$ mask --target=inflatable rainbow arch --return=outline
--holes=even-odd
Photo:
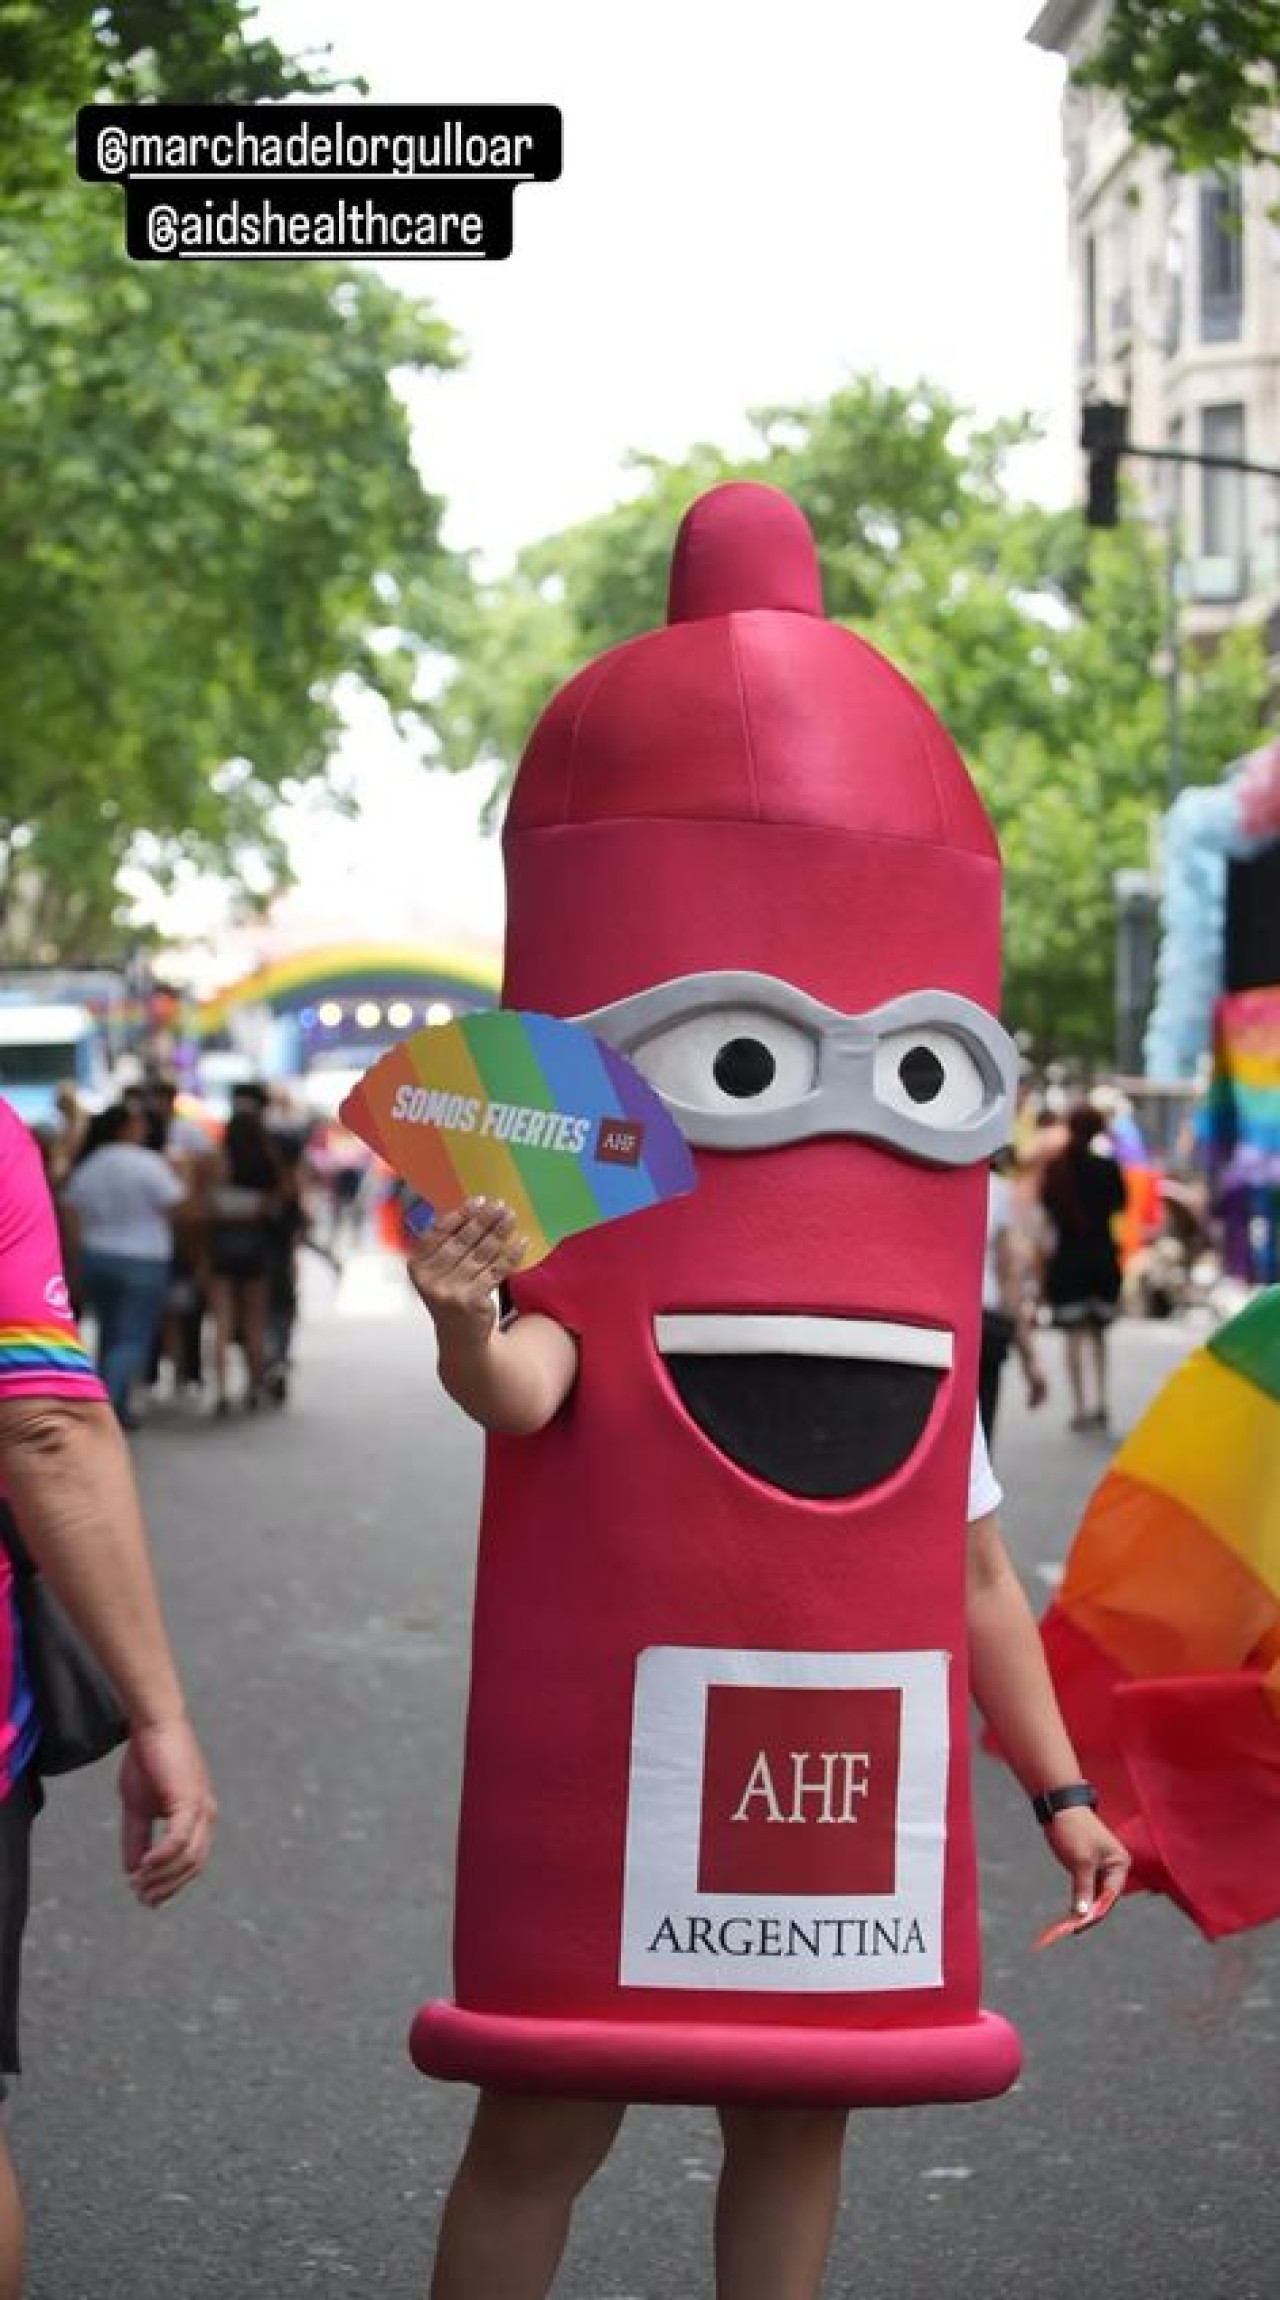
[[[310,948],[270,961],[198,1005],[190,1022],[191,1035],[205,1041],[223,1033],[236,1009],[258,1006],[280,1015],[328,1000],[377,999],[439,999],[473,1008],[497,1004],[500,986],[500,954],[407,942],[351,942]]]

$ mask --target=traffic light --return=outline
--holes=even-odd
[[[1124,403],[1101,401],[1083,404],[1080,443],[1087,456],[1086,523],[1092,527],[1114,527],[1118,520],[1117,489],[1119,461],[1127,446],[1128,408]]]

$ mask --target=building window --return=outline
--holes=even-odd
[[[1246,475],[1240,471],[1203,466],[1202,471],[1201,509],[1205,588],[1221,599],[1239,598],[1245,592],[1246,524]],[[1245,411],[1241,404],[1206,406],[1201,411],[1201,452],[1207,456],[1245,458]]]
[[[1117,350],[1115,339],[1128,339],[1132,326],[1132,290],[1134,243],[1133,211],[1126,201],[1120,201],[1111,214],[1104,270],[1110,292],[1107,313],[1111,353]]]
[[[1244,247],[1241,181],[1238,173],[1205,179],[1199,191],[1200,245],[1200,320],[1203,341],[1226,341],[1240,338],[1243,323]]]

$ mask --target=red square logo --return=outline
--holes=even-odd
[[[889,1895],[896,1890],[897,1822],[902,1696],[897,1688],[752,1687],[711,1684],[707,1699],[698,1883],[699,1891],[772,1894]]]
[[[598,1162],[636,1167],[639,1163],[645,1130],[642,1122],[618,1117],[602,1119],[599,1124],[594,1154]]]

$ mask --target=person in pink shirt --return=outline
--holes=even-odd
[[[131,1726],[120,1777],[123,1865],[140,1902],[157,1908],[199,1874],[209,1856],[216,1810],[204,1759],[189,1721],[157,1594],[125,1439],[77,1331],[70,1306],[54,1214],[38,1146],[10,1106],[0,1099],[0,1514],[12,1512],[28,1551],[114,1682]],[[40,1805],[39,1722],[23,1657],[8,1549],[0,1540],[0,2084],[18,2069],[18,2000],[21,1942],[27,1912],[31,1824]],[[0,2300],[16,2300],[22,2283],[22,2207],[7,2149],[0,2138]]]

